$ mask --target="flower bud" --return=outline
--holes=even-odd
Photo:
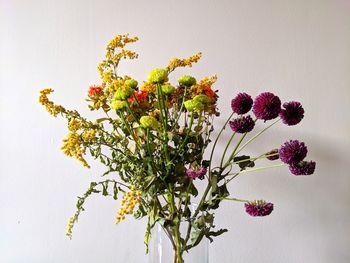
[[[134,79],[128,79],[125,81],[125,85],[133,89],[137,89],[136,88],[138,84],[138,82]]]
[[[126,101],[118,100],[113,100],[111,103],[110,108],[118,111],[119,110],[123,109],[123,108],[127,107],[127,103]]]
[[[135,90],[128,86],[124,86],[121,88],[117,89],[114,96],[115,100],[125,100],[130,97],[133,93],[134,91]]]
[[[191,86],[196,84],[196,79],[194,77],[187,75],[185,75],[181,77],[178,80],[179,84],[182,85],[190,87]]]
[[[200,111],[204,109],[204,105],[200,102],[193,100],[189,100],[184,102],[185,108],[189,111]]]
[[[172,94],[175,90],[175,87],[169,84],[165,84],[167,85],[162,85],[162,92],[167,95],[168,95]]]
[[[197,95],[192,99],[195,101],[199,102],[203,104],[206,104],[210,102],[210,98],[207,96],[203,94],[199,95]]]
[[[142,127],[146,129],[148,128],[152,129],[156,129],[158,125],[158,120],[151,116],[142,116],[140,119],[140,123]]]
[[[160,83],[160,84],[165,82],[168,81],[168,71],[165,69],[160,68],[156,68],[156,69],[151,70],[147,78],[147,81],[151,83]]]

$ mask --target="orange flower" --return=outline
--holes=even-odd
[[[148,93],[147,91],[135,91],[128,99],[129,102],[131,103],[135,101],[135,97],[137,102],[143,102],[147,101],[147,97]]]
[[[102,91],[102,87],[99,85],[93,85],[89,87],[89,89],[88,93],[90,97],[93,97],[97,95],[101,95]]]
[[[217,96],[215,92],[210,88],[212,87],[205,87],[203,90],[204,94],[208,96],[208,97],[215,98]]]

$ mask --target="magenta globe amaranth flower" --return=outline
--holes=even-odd
[[[304,116],[304,110],[300,102],[293,101],[291,102],[287,102],[283,104],[283,108],[280,113],[280,116],[283,122],[284,123],[290,126],[298,124],[303,118]]]
[[[289,171],[290,169],[291,173],[297,176],[302,175],[311,175],[313,174],[315,170],[316,164],[314,161],[302,161],[296,164],[291,164],[289,167]]]
[[[232,99],[231,104],[232,111],[238,114],[244,114],[250,111],[252,107],[253,103],[253,100],[250,95],[249,95],[245,93],[239,93],[236,97]]]
[[[253,111],[256,117],[265,121],[270,120],[276,118],[279,114],[281,110],[281,102],[278,96],[276,96],[272,93],[268,92],[264,92],[257,96],[255,99],[253,107]]]
[[[245,133],[249,132],[254,128],[255,124],[254,120],[249,115],[247,116],[242,116],[231,121],[229,123],[230,126],[233,131],[239,133]]]
[[[205,175],[207,172],[207,168],[203,167],[197,168],[199,169],[194,169],[190,167],[191,168],[186,169],[186,175],[193,179],[200,178],[198,179],[203,179]]]
[[[245,208],[247,213],[251,216],[256,217],[260,217],[270,215],[274,208],[274,205],[271,203],[267,202],[263,200],[257,200],[251,202],[245,203]]]
[[[303,142],[299,142],[298,140],[290,140],[289,142],[285,142],[281,147],[279,151],[279,156],[282,162],[286,163],[287,164],[296,164],[302,161],[306,156],[308,151],[307,148]]]
[[[279,159],[279,151],[278,149],[274,149],[270,151],[265,154],[267,159],[272,161],[275,160]]]

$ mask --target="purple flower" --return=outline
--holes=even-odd
[[[298,140],[290,140],[289,142],[285,142],[281,147],[279,151],[279,156],[282,162],[289,164],[296,164],[302,161],[306,156],[308,151],[307,148],[303,142],[299,142]]]
[[[249,115],[247,116],[242,116],[232,120],[229,123],[230,126],[233,131],[239,133],[244,133],[249,132],[254,128],[255,124],[254,120]]]
[[[262,200],[256,200],[256,201],[245,203],[245,208],[247,213],[252,216],[254,217],[261,216],[259,217],[264,216],[270,215],[273,210],[274,206],[272,203],[267,203],[266,201]]]
[[[245,93],[239,93],[233,100],[232,98],[231,105],[232,111],[238,114],[244,114],[250,111],[252,107],[253,103],[251,96]]]
[[[291,164],[289,167],[289,171],[290,169],[291,173],[297,176],[302,175],[309,175],[313,174],[315,170],[316,164],[314,161],[302,161],[297,164]]]
[[[304,110],[300,102],[293,101],[291,102],[287,102],[283,104],[284,109],[281,110],[280,115],[281,118],[283,122],[284,123],[290,126],[298,124],[303,118],[304,116]]]
[[[268,92],[264,92],[257,96],[255,99],[253,107],[253,111],[256,117],[265,121],[270,120],[276,118],[279,114],[281,110],[281,102],[279,98],[272,93]]]
[[[191,177],[193,179],[200,178],[198,179],[203,179],[205,175],[207,172],[207,168],[203,167],[201,167],[198,169],[192,169],[191,167],[187,169],[186,168],[186,172],[187,176]]]
[[[279,151],[278,149],[274,149],[270,151],[265,154],[266,155],[271,155],[269,156],[266,157],[267,159],[272,161],[275,160],[279,159]]]

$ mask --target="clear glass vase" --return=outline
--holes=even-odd
[[[161,225],[158,224],[153,227],[152,233],[152,238],[149,245],[149,263],[176,263],[174,250],[168,237]],[[208,240],[204,237],[200,243],[195,247],[191,249],[187,252],[184,252],[183,257],[184,263],[209,263],[209,245]],[[182,236],[186,236],[187,227],[188,223],[182,223],[180,230]]]

